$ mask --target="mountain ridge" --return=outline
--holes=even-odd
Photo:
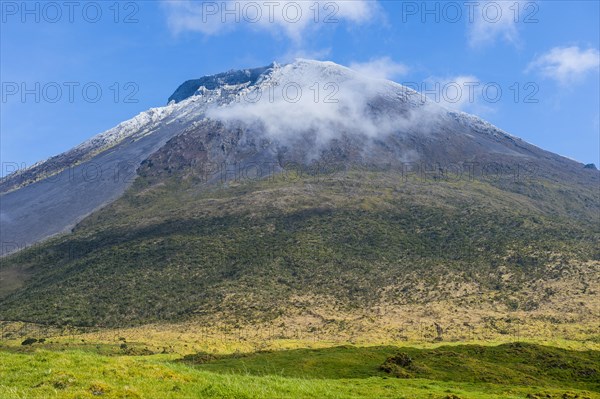
[[[280,65],[274,62],[267,66],[248,69],[233,70],[212,75],[206,75],[200,78],[187,80],[178,87],[169,98],[166,106],[149,109],[118,125],[83,142],[72,149],[59,154],[37,162],[26,168],[14,172],[0,179],[0,193],[5,193],[35,181],[40,178],[48,178],[61,170],[52,169],[36,172],[44,164],[61,163],[61,158],[67,158],[67,167],[88,160],[99,152],[105,151],[129,137],[139,138],[140,131],[145,132],[152,128],[152,124],[162,122],[175,111],[174,104],[178,104],[185,100],[195,102],[193,97],[202,96],[201,89],[205,89],[209,92],[218,89],[222,89],[224,85],[241,86],[245,89],[247,84],[251,85],[257,83],[266,72],[293,64]],[[469,120],[474,124],[480,124],[487,129],[495,130],[507,136],[533,146],[536,145],[526,142],[521,138],[512,135],[477,116],[460,111],[447,111],[457,119]],[[385,80],[398,86],[407,93],[418,95],[424,101],[428,101],[426,97],[411,89],[394,82]],[[299,59],[296,63],[311,63],[342,67],[332,62],[323,62],[303,59]],[[28,179],[22,177],[32,171],[34,176]],[[561,156],[561,157],[585,166],[579,161]],[[35,176],[37,172],[42,176]],[[16,183],[15,180],[23,180]]]

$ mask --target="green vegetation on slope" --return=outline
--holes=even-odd
[[[281,177],[214,188],[181,178],[173,178],[152,184],[141,177],[123,198],[86,219],[70,234],[3,260],[5,274],[27,279],[12,283],[16,289],[0,299],[0,319],[86,325],[118,326],[199,318],[209,322],[251,323],[272,320],[293,309],[301,311],[320,305],[351,312],[384,303],[393,306],[416,304],[479,293],[494,293],[494,303],[512,310],[533,311],[567,290],[536,285],[540,281],[558,284],[565,278],[577,295],[594,297],[590,284],[594,276],[580,265],[600,259],[594,225],[541,211],[525,196],[505,191],[482,181],[459,182],[409,183],[393,172],[350,171],[346,174],[288,179]],[[314,302],[308,305],[299,303],[298,296],[307,297]],[[580,314],[588,313],[585,300],[577,301],[583,303]]]

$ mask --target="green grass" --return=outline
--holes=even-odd
[[[189,355],[184,360],[193,364],[200,363],[200,369],[219,372],[235,372],[243,374],[260,375],[277,374],[288,377],[325,378],[325,379],[382,377],[387,374],[378,368],[385,359],[399,352],[406,353],[412,360],[412,364],[404,369],[404,377],[461,382],[488,382],[498,384],[534,385],[565,387],[585,387],[589,389],[600,389],[600,351],[585,351],[579,352],[525,343],[512,343],[498,346],[464,345],[444,346],[433,349],[399,348],[390,346],[372,347],[343,346],[324,349],[299,349],[295,350],[262,352],[246,355],[229,355],[217,357],[213,361],[210,354]]]
[[[186,398],[397,398],[465,399],[488,398],[505,399],[528,398],[599,398],[600,383],[597,368],[598,352],[581,352],[524,344],[513,344],[491,347],[466,345],[431,349],[384,347],[341,347],[312,350],[307,349],[239,355],[215,356],[215,360],[199,362],[190,356],[185,361],[175,355],[129,356],[115,354],[99,354],[87,348],[58,351],[36,348],[0,347],[0,398]],[[400,351],[411,354],[417,375],[410,378],[396,378],[378,369],[389,355]],[[585,376],[578,374],[578,370],[595,368],[597,373]]]

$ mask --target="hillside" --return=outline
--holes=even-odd
[[[114,190],[102,184],[82,183],[72,192],[68,186],[51,185],[53,192],[61,191],[61,206],[71,209],[69,224],[55,224],[56,231],[71,231],[1,259],[0,319],[82,325],[125,326],[152,323],[191,321],[212,325],[250,325],[267,322],[295,326],[335,324],[365,334],[372,325],[395,329],[402,323],[428,319],[445,325],[483,322],[492,324],[514,318],[525,322],[593,326],[598,316],[600,274],[598,172],[522,141],[473,116],[444,110],[391,82],[367,82],[345,68],[326,63],[302,62],[258,71],[245,84],[234,73],[236,88],[211,78],[215,86],[200,88],[194,93],[184,84],[169,107],[169,120],[136,139],[121,141],[95,157],[112,157],[116,163],[130,150],[135,151],[135,175]],[[329,114],[318,114],[313,102],[252,104],[229,102],[234,94],[223,95],[222,90],[241,92],[302,79],[302,84],[333,81],[353,93],[368,83],[371,90],[362,100],[336,104]],[[42,190],[43,179],[5,193],[34,221],[38,217],[22,205],[26,190]],[[68,200],[80,191],[104,193],[83,209]],[[212,102],[216,97],[219,107],[192,105]],[[62,214],[57,209],[41,216]]]

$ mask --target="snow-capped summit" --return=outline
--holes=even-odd
[[[482,162],[535,163],[553,178],[580,176],[583,165],[540,149],[499,129],[475,116],[447,110],[411,89],[387,80],[374,79],[332,62],[299,59],[292,63],[282,65],[275,63],[259,68],[230,71],[183,82],[169,98],[166,106],[150,109],[62,154],[6,177],[0,183],[2,205],[0,241],[14,243],[10,252],[67,230],[85,216],[122,195],[137,176],[141,163],[162,151],[170,151],[166,158],[192,163],[198,152],[182,150],[190,146],[208,148],[205,155],[210,162],[246,162],[259,159],[280,162],[285,155],[298,162],[314,161],[327,156],[353,164],[365,162],[381,165],[392,165],[406,162],[449,163]],[[584,178],[597,179],[597,175],[586,169]]]

